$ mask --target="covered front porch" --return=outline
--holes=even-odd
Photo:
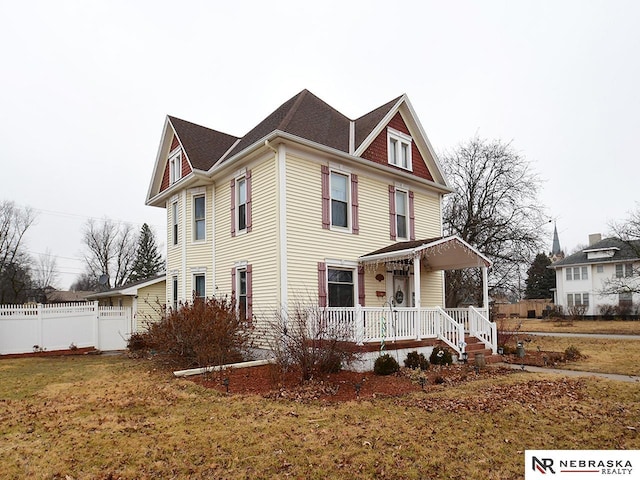
[[[397,342],[412,340],[438,339],[445,343],[461,358],[466,351],[466,338],[475,337],[494,353],[497,353],[497,335],[495,323],[489,321],[487,273],[490,263],[488,259],[460,238],[449,237],[396,243],[363,256],[359,258],[360,271],[369,292],[375,287],[375,297],[379,306],[372,306],[367,300],[367,306],[357,305],[353,307],[326,307],[326,321],[332,326],[346,328],[349,339],[359,345],[378,344],[383,348]],[[483,280],[483,305],[465,308],[444,308],[444,271],[480,267]]]

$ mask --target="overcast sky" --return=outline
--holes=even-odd
[[[406,92],[436,152],[441,154],[474,136],[505,141],[526,157],[545,183],[538,195],[557,225],[563,250],[570,252],[593,232],[607,233],[609,222],[625,218],[640,199],[638,149],[640,123],[640,2],[626,1],[332,1],[313,2],[293,1],[19,1],[0,0],[2,71],[0,78],[0,199],[35,208],[39,223],[28,232],[28,250],[36,255],[49,249],[56,255],[61,276],[60,287],[67,288],[82,270],[81,229],[89,216],[153,226],[164,247],[165,211],[144,204],[166,113],[240,137],[282,103],[305,88],[353,119]],[[547,228],[550,250],[552,228]]]

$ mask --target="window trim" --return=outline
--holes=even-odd
[[[168,163],[169,161],[169,184],[172,185],[177,182],[182,178],[182,152],[180,146],[175,149],[170,153]]]
[[[352,216],[352,190],[351,186],[352,180],[350,173],[333,169],[329,169],[329,221],[330,229],[345,232],[351,233],[353,221]],[[334,225],[333,212],[333,175],[335,174],[345,178],[345,185],[346,203],[341,200],[335,200],[346,204],[346,226]]]
[[[248,228],[247,217],[248,192],[247,190],[248,184],[246,174],[236,178],[235,181],[235,204],[236,212],[235,216],[236,226],[236,233],[239,234],[246,233]],[[240,227],[241,223],[241,206],[244,206],[244,227],[242,228]],[[241,186],[244,185],[244,193],[245,199],[244,203],[241,203]]]
[[[396,188],[394,193],[395,197],[395,224],[396,240],[401,241],[408,241],[410,237],[410,228],[409,221],[410,223],[409,206],[409,191],[401,188]],[[404,215],[399,215],[399,210],[398,195],[402,195],[404,198]],[[400,235],[399,222],[399,218],[403,216],[405,220],[404,225],[405,229],[404,234],[406,235]]]
[[[413,171],[412,160],[412,145],[413,141],[411,136],[390,127],[387,127],[387,160],[388,164],[409,171]],[[403,145],[406,145],[406,154],[407,152],[406,161],[407,165],[405,167],[402,157]],[[394,151],[394,157],[393,162],[391,152]],[[395,142],[395,148],[393,148],[392,142]]]
[[[207,208],[206,203],[206,196],[205,192],[200,194],[194,194],[192,197],[192,218],[193,222],[192,237],[192,242],[197,243],[205,242],[207,238],[206,229],[206,212]],[[196,200],[202,199],[204,204],[202,209],[203,217],[201,218],[196,217]],[[198,230],[198,222],[202,222],[203,226],[203,238],[198,238],[197,234]]]
[[[252,265],[247,262],[243,261],[241,262],[237,262],[232,269],[232,298],[234,298],[236,311],[240,314],[241,280],[241,273],[244,272],[245,276],[245,292],[243,296],[245,297],[245,316],[244,320],[248,322],[252,322],[253,316],[253,310],[252,306],[253,302],[253,279],[252,281],[253,272]]]
[[[179,221],[178,204],[177,200],[172,203],[172,231],[173,241],[172,245],[177,246],[179,242]]]
[[[171,304],[174,310],[177,310],[178,306],[179,296],[179,283],[178,276],[173,274],[172,279],[172,299]]]
[[[197,272],[192,274],[192,292],[194,299],[199,299],[204,300],[206,297],[206,273],[201,272]],[[202,278],[203,285],[204,291],[202,292],[202,296],[197,295],[198,293],[197,289],[198,283],[197,278]]]

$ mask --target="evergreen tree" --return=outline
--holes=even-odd
[[[153,233],[149,226],[145,223],[142,227],[139,237],[133,268],[129,280],[132,282],[139,281],[154,277],[165,269],[165,262],[158,250],[158,247]]]
[[[543,253],[539,253],[535,258],[527,272],[528,276],[526,282],[525,298],[532,299],[553,298],[553,292],[550,290],[556,286],[555,270],[547,268],[552,263],[549,257]]]

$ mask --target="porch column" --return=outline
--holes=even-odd
[[[489,311],[489,307],[488,284],[488,267],[483,265],[482,270],[483,292],[483,310],[484,308],[488,314]]]
[[[416,255],[413,260],[414,280],[415,308],[420,309],[421,304],[420,293],[420,256]]]
[[[421,305],[420,290],[421,292],[420,283],[421,285],[420,279],[421,272],[420,263],[420,255],[415,255],[413,260],[414,280],[414,285],[413,287],[415,303],[415,319],[414,328],[415,338],[420,341],[421,337],[421,316],[420,311]]]

